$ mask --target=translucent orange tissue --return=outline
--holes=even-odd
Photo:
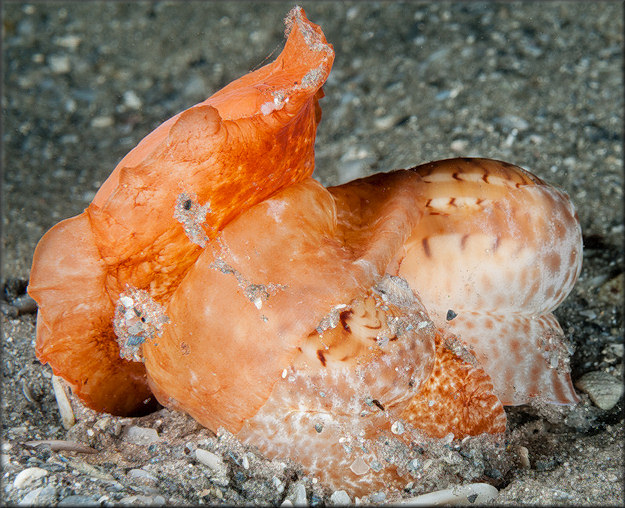
[[[288,38],[284,50],[274,62],[231,83],[211,97],[168,120],[148,135],[120,162],[84,213],[58,224],[46,233],[36,248],[28,292],[38,303],[37,356],[71,384],[73,391],[91,408],[116,414],[140,414],[154,407],[143,364],[121,358],[113,326],[114,304],[127,286],[147,291],[156,302],[165,302],[211,238],[237,215],[286,186],[311,176],[314,168],[314,142],[320,111],[317,102],[335,56],[319,27],[309,22],[301,9],[293,10],[287,20]]]

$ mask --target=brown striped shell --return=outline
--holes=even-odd
[[[569,403],[577,401],[568,373],[568,351],[563,334],[552,312],[570,292],[581,271],[582,237],[577,214],[567,195],[520,168],[507,163],[483,159],[452,159],[426,164],[412,169],[422,177],[425,203],[424,217],[405,245],[405,253],[398,271],[419,294],[436,325],[447,333],[458,337],[472,348],[494,382],[495,391],[504,404],[523,404],[536,397],[548,402]],[[458,315],[453,320],[446,319],[449,309]]]

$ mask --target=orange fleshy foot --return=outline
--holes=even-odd
[[[309,22],[301,9],[294,9],[289,19],[289,35],[284,50],[274,62],[231,83],[209,99],[169,119],[141,141],[117,166],[83,214],[60,223],[44,235],[36,248],[28,292],[39,304],[37,350],[40,361],[49,363],[56,374],[67,379],[88,406],[118,415],[144,412],[150,395],[143,364],[121,359],[113,328],[115,309],[120,307],[120,293],[131,290],[146,290],[157,305],[166,301],[201,253],[202,247],[236,216],[282,188],[309,177],[314,169],[314,140],[321,113],[317,102],[335,56],[319,27]],[[139,327],[127,335],[133,343],[145,340]]]

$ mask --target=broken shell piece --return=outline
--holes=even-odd
[[[148,445],[152,443],[157,442],[160,440],[158,433],[155,429],[131,425],[124,429],[123,439],[134,444],[143,445]]]
[[[75,423],[75,416],[64,386],[64,381],[60,377],[53,375],[52,380],[53,389],[56,401],[58,406],[62,424],[66,430],[70,429]]]
[[[454,487],[420,495],[415,497],[401,500],[398,504],[410,506],[431,506],[454,505],[482,505],[496,499],[498,495],[498,490],[491,485],[484,483],[476,483],[472,484],[460,485]]]
[[[46,476],[50,473],[46,470],[38,467],[29,467],[19,472],[16,476],[13,482],[13,488],[17,489],[21,489],[26,487],[37,480]]]
[[[225,473],[226,466],[222,458],[213,453],[209,451],[197,448],[195,451],[195,456],[198,461],[208,467],[213,471],[217,473]]]
[[[353,461],[350,466],[350,470],[355,474],[360,476],[366,474],[370,469],[369,465],[360,457],[359,457]]]
[[[71,451],[79,453],[84,453],[91,454],[98,453],[97,450],[78,442],[63,440],[34,440],[23,443],[27,446],[30,446],[34,448],[48,448],[52,451]]]

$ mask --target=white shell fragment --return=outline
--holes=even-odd
[[[330,498],[330,502],[334,505],[349,505],[352,503],[349,496],[345,490],[340,490],[333,492]]]
[[[131,443],[139,445],[148,445],[155,442],[159,441],[158,433],[155,429],[136,426],[133,425],[126,428],[124,434],[124,440]]]
[[[498,490],[491,485],[484,483],[476,483],[472,484],[460,485],[454,487],[433,492],[402,500],[399,504],[411,506],[430,506],[453,505],[482,505],[487,502],[495,499],[498,495]]]
[[[369,470],[369,466],[361,457],[357,457],[351,465],[350,468],[354,474],[358,475],[362,475],[366,474]]]
[[[393,423],[391,427],[391,431],[393,434],[400,435],[404,433],[404,426],[401,421],[398,420]]]
[[[296,483],[294,491],[294,496],[292,502],[292,506],[308,506],[306,488],[304,483],[300,481],[300,482]]]
[[[46,470],[41,468],[35,467],[32,467],[25,469],[18,473],[14,480],[13,486],[17,489],[20,489],[33,482],[49,474]]]
[[[60,415],[63,428],[68,430],[75,424],[75,417],[68,397],[61,380],[58,376],[52,375],[52,384]]]
[[[23,443],[27,446],[35,448],[48,448],[52,451],[71,451],[79,453],[85,453],[92,454],[97,453],[97,450],[81,443],[67,440],[33,440]]]
[[[606,411],[612,409],[617,403],[623,394],[624,388],[622,382],[606,372],[600,371],[594,371],[585,374],[575,383],[578,389],[588,394],[589,397],[596,406]]]
[[[225,472],[226,466],[221,457],[209,451],[197,448],[195,451],[195,455],[197,460],[204,465],[210,468],[213,472],[218,473]]]

